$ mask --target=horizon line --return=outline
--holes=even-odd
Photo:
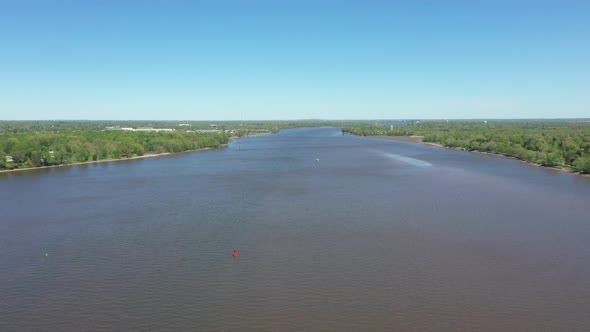
[[[590,120],[590,117],[533,117],[529,118],[525,117],[521,118],[488,118],[481,117],[483,118],[378,118],[356,119],[318,119],[314,118],[306,119],[252,119],[248,120],[234,119],[228,119],[224,120],[218,119],[204,119],[200,120],[180,119],[9,119],[0,119],[0,122],[28,122],[75,121],[98,122],[110,121],[114,122],[137,121],[180,122],[184,121],[187,122],[254,122],[258,121],[267,122],[291,122],[316,121],[320,122],[329,121],[345,121],[349,122],[358,121],[420,121],[424,120],[431,121],[454,121],[477,120],[563,120]]]

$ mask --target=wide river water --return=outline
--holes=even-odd
[[[236,140],[223,149],[154,158],[0,174],[0,331],[267,331],[586,331],[590,329],[590,178],[530,166],[511,159],[431,147],[426,145],[346,136],[337,128],[293,129],[274,134]],[[234,248],[240,252],[236,259],[231,255]]]

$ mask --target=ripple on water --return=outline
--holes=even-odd
[[[557,176],[511,161],[403,143],[365,140],[342,134],[337,128],[295,130],[241,141],[241,149],[229,149],[82,169],[71,168],[45,174],[43,184],[26,175],[1,182],[0,261],[0,331],[212,330],[275,330],[532,331],[555,330],[584,331],[590,324],[587,307],[590,302],[590,270],[584,262],[590,256],[588,216],[590,212],[590,184]],[[237,259],[230,256],[234,247],[241,253]]]

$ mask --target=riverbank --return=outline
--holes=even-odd
[[[254,134],[250,134],[242,136],[237,136],[231,137],[229,138],[230,142],[236,140],[244,139],[246,138],[260,136],[272,134],[272,132],[261,132]]]
[[[141,156],[137,156],[125,158],[121,158],[107,159],[97,160],[82,162],[77,162],[57,165],[34,167],[23,168],[19,168],[7,170],[0,170],[0,174],[5,173],[28,171],[53,168],[70,166],[91,164],[112,162],[133,160],[140,159],[157,157],[197,152],[210,150],[219,149],[227,147],[229,143],[214,148],[212,147],[184,151],[171,153],[145,154]],[[241,139],[258,136],[270,134],[270,132],[262,132],[264,133],[259,133],[241,136],[242,137],[229,137],[230,142]]]
[[[359,137],[376,138],[388,140],[402,141],[406,142],[419,143],[429,144],[423,142],[423,136],[391,136],[382,135],[378,136],[361,136]]]
[[[496,154],[482,151],[468,150],[457,148],[446,147],[440,144],[429,142],[423,142],[423,136],[358,136],[360,137],[399,141],[405,142],[418,143],[435,147],[458,151],[461,151],[478,154],[485,155],[497,156],[512,159],[531,166],[549,169],[562,172],[586,177],[590,177],[590,174],[586,174],[582,173],[569,169],[554,167],[544,166],[540,164],[535,163],[519,159],[515,157],[501,154]]]
[[[166,152],[167,153],[151,154],[145,154],[141,156],[136,156],[125,158],[106,159],[91,161],[70,163],[57,165],[35,167],[21,168],[14,169],[8,170],[0,170],[0,173],[7,173],[25,171],[39,170],[46,169],[78,165],[82,165],[102,163],[133,160],[149,158],[182,154],[187,153],[199,152],[204,151],[218,149],[223,148],[227,146],[227,143],[221,146],[216,148],[210,148],[212,147],[184,151],[172,153]]]

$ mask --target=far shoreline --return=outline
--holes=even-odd
[[[586,174],[578,172],[573,170],[555,167],[544,166],[539,164],[522,160],[512,156],[502,155],[504,154],[498,154],[481,151],[468,150],[457,148],[446,147],[442,145],[436,143],[428,142],[423,142],[423,136],[387,136],[383,135],[377,136],[367,136],[353,135],[359,137],[398,141],[404,142],[415,143],[451,150],[458,151],[473,153],[483,155],[496,156],[511,159],[525,164],[530,166],[542,168],[580,176],[585,177],[590,177],[590,174]]]

